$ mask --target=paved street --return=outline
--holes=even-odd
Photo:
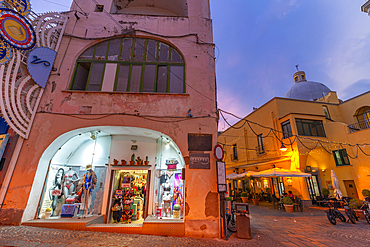
[[[370,226],[364,219],[354,224],[339,222],[334,226],[329,223],[323,210],[313,209],[305,209],[303,213],[301,212],[290,214],[280,210],[276,210],[267,205],[255,206],[251,205],[250,209],[252,216],[252,240],[237,239],[234,233],[228,241],[219,239],[207,239],[185,238],[139,235],[76,231],[50,229],[30,227],[0,227],[0,246],[56,246],[60,247],[69,246],[270,246],[370,246]]]

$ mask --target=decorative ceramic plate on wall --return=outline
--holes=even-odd
[[[10,45],[17,49],[26,50],[31,49],[35,44],[36,40],[36,36],[34,31],[30,23],[22,16],[16,12],[10,9],[4,8],[0,8],[0,37],[6,42]]]

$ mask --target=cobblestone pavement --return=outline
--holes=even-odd
[[[365,220],[360,220],[355,224],[339,222],[335,225],[330,224],[323,210],[313,209],[305,209],[304,212],[289,213],[274,209],[266,204],[258,206],[251,205],[250,210],[253,217],[251,221],[252,231],[252,240],[239,239],[233,234],[228,241],[221,239],[212,239],[184,238],[156,236],[110,233],[79,231],[62,230],[32,227],[18,226],[0,227],[0,246],[20,246],[24,247],[43,246],[56,246],[61,247],[68,246],[266,246],[270,247],[277,246],[370,246],[370,226]]]

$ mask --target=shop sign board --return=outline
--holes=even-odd
[[[217,164],[217,178],[218,188],[218,192],[221,193],[227,192],[226,174],[225,163],[220,161],[218,161]]]
[[[55,51],[48,48],[42,47],[38,47],[31,51],[28,56],[27,62],[28,70],[31,76],[35,81],[38,84],[42,87],[45,88],[45,86],[49,77],[56,55]]]
[[[188,134],[188,151],[197,151],[201,152],[208,151],[212,151],[212,135],[210,134]]]
[[[189,168],[192,169],[210,169],[210,154],[198,153],[190,153],[189,156]]]

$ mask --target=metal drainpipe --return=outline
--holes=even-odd
[[[0,189],[0,210],[2,209],[3,205],[8,189],[10,183],[14,172],[15,168],[21,149],[24,142],[24,138],[20,137],[19,137],[13,153],[11,159],[10,163],[5,175],[4,181]]]

